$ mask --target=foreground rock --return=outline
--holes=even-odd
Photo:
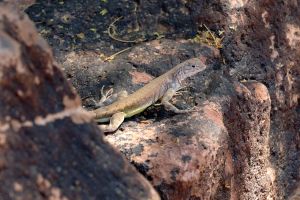
[[[122,156],[103,140],[103,135],[84,113],[80,104],[80,99],[64,78],[61,72],[53,61],[51,51],[43,39],[37,34],[33,25],[25,15],[19,15],[6,7],[0,6],[0,111],[0,197],[5,200],[12,199],[137,199],[159,199],[157,194],[147,181],[130,166]]]

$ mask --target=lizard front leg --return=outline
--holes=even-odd
[[[114,114],[113,114],[111,118],[110,119],[110,123],[107,125],[99,125],[99,128],[102,129],[103,132],[113,132],[117,130],[118,128],[122,123],[123,122],[126,115],[124,112],[118,112]]]
[[[162,104],[163,104],[166,109],[178,114],[183,113],[187,113],[192,111],[195,109],[185,109],[181,110],[179,109],[169,102],[169,99],[170,101],[172,97],[176,94],[176,90],[175,90],[171,88],[167,90],[167,91],[162,98],[161,103]]]

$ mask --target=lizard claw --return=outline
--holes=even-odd
[[[105,101],[111,97],[113,92],[113,88],[111,88],[106,92],[104,94],[104,87],[106,86],[102,86],[101,91],[101,97],[100,102],[104,102]]]
[[[106,99],[104,101],[112,96],[113,92],[113,88],[111,88],[106,92],[104,94],[104,86],[105,88],[104,84],[101,89],[101,99],[104,98]]]

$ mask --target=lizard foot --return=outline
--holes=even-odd
[[[118,128],[122,123],[123,122],[126,115],[124,112],[118,112],[114,114],[113,114],[110,120],[110,123],[107,125],[98,125],[99,128],[102,129],[103,132],[113,132],[117,130]]]
[[[110,88],[108,91],[104,92],[104,88],[105,86],[103,85],[100,92],[101,93],[101,97],[99,101],[97,102],[95,102],[95,106],[98,107],[102,107],[104,102],[106,101],[112,96],[113,92],[113,88]]]
[[[105,88],[104,84],[101,89],[101,97],[100,101],[104,101],[103,102],[110,98],[112,96],[113,92],[113,88],[111,88],[106,92],[104,94],[104,86]]]
[[[174,96],[179,96],[186,92],[189,92],[185,89],[189,87],[187,86],[181,86],[176,92],[175,90]]]

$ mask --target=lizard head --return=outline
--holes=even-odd
[[[188,60],[187,60],[180,64],[179,63],[178,69],[175,76],[180,82],[187,78],[192,76],[206,69],[207,66],[204,63],[200,58],[193,58]]]

